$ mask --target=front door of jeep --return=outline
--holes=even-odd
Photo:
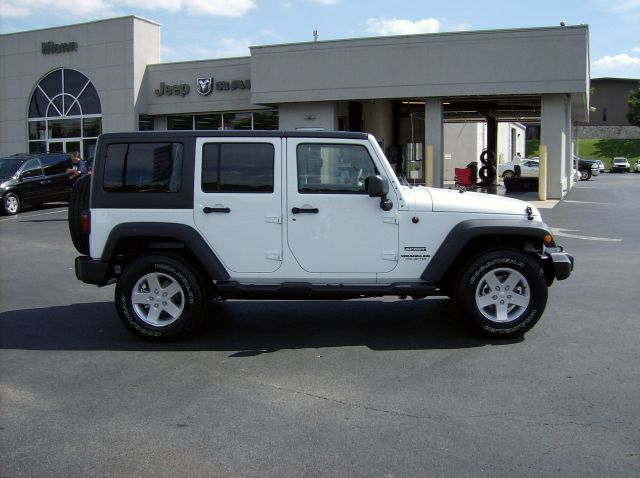
[[[281,163],[281,138],[229,138],[198,138],[196,146],[195,191],[194,218],[196,226],[222,263],[231,271],[239,273],[266,273],[276,271],[282,263],[282,245],[283,241],[282,220]]]
[[[380,198],[370,198],[365,189],[366,177],[380,173],[373,159],[375,152],[365,144],[356,144],[347,140],[316,138],[291,138],[287,138],[287,200],[286,215],[288,247],[302,269],[310,273],[348,274],[368,280],[377,273],[389,272],[397,266],[399,234],[397,198],[392,190],[389,197],[395,204],[392,210],[385,211],[380,208]]]

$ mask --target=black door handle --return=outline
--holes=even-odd
[[[205,207],[204,206],[203,211],[205,214],[214,213],[230,213],[230,208],[226,207]]]
[[[292,208],[292,214],[308,213],[315,214],[319,213],[319,209],[317,208],[300,208],[296,207]]]

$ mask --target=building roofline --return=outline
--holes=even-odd
[[[611,81],[615,81],[636,82],[640,82],[640,78],[631,78],[611,77],[601,77],[597,78],[591,78],[591,81],[600,81],[604,80]]]
[[[485,34],[500,34],[519,33],[570,30],[588,30],[588,24],[579,24],[581,25],[563,26],[532,27],[526,28],[496,29],[471,30],[447,32],[425,33],[419,34],[374,36],[312,41],[296,42],[277,44],[250,46],[250,50],[255,50],[280,47],[303,46],[307,46],[321,44],[329,44],[364,41],[375,40],[389,40],[408,39],[429,38]]]
[[[128,16],[115,17],[79,23],[62,25],[58,26],[39,28],[41,29],[28,30],[4,33],[0,33],[0,36],[18,35],[51,30],[57,30],[94,24],[129,19],[139,20],[156,26],[161,27],[160,23],[135,15],[126,15]]]

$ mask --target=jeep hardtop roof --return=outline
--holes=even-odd
[[[213,130],[164,130],[162,131],[126,132],[118,133],[105,133],[100,136],[106,140],[133,138],[142,139],[159,139],[165,137],[175,138],[177,136],[188,138],[209,137],[268,137],[317,138],[340,139],[368,139],[368,133],[354,132],[312,131],[293,131],[271,130],[255,130],[251,131],[237,130],[227,130],[223,131]]]

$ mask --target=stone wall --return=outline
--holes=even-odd
[[[634,126],[578,126],[578,138],[585,139],[640,139],[640,127]]]

